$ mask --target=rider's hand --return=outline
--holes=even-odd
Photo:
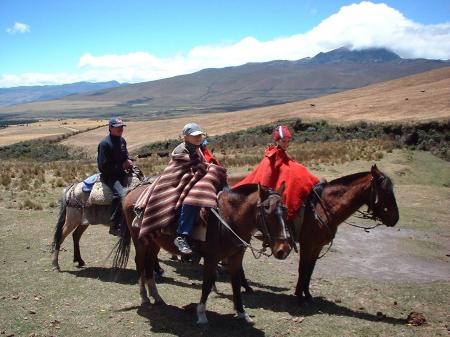
[[[133,163],[130,159],[127,159],[122,165],[123,170],[126,171],[130,169],[131,167],[132,169]]]

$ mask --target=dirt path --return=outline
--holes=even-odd
[[[439,238],[433,237],[424,238],[423,232],[406,229],[379,227],[367,233],[360,229],[343,224],[339,229],[330,252],[318,262],[316,269],[317,276],[332,276],[338,274],[342,276],[351,276],[379,280],[398,281],[427,282],[439,280],[450,280],[450,257],[445,255],[450,253],[450,236],[447,236],[447,245],[436,252],[437,257],[418,256],[405,249],[404,240],[425,240],[421,242],[435,242]]]

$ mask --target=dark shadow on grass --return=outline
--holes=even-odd
[[[264,337],[264,332],[236,318],[231,314],[219,314],[211,311],[207,311],[207,315],[209,322],[206,326],[200,326],[196,324],[196,305],[192,304],[183,308],[179,308],[175,306],[171,305],[153,306],[155,305],[137,307],[137,313],[141,316],[147,319],[152,333],[161,333],[170,334],[178,336],[206,336],[211,337],[228,336],[226,337],[240,335],[254,337]]]
[[[379,315],[362,311],[354,310],[333,302],[321,297],[314,298],[314,303],[301,306],[299,306],[297,296],[277,293],[278,294],[256,289],[254,294],[245,297],[244,306],[250,308],[262,308],[276,312],[286,312],[293,316],[305,316],[303,317],[313,316],[319,314],[326,314],[330,315],[352,317],[363,320],[374,322],[381,322],[396,325],[402,325],[406,324],[406,320],[403,318],[397,318],[384,315],[383,314]],[[232,296],[227,294],[219,293],[216,295],[218,296],[232,300]]]
[[[166,265],[170,266],[174,268],[176,273],[184,276],[192,280],[202,282],[203,278],[203,265],[198,265],[187,262],[176,261],[168,260],[160,260],[160,262]],[[247,280],[249,285],[252,287],[256,287],[276,292],[285,291],[289,290],[289,288],[273,286]],[[225,271],[217,273],[216,283],[217,282],[231,283],[229,274]],[[163,283],[164,279],[160,282]]]
[[[103,282],[110,282],[122,284],[130,284],[130,285],[138,283],[138,275],[136,271],[131,269],[114,268],[92,267],[87,267],[89,268],[84,268],[73,271],[62,271],[78,277],[97,279]],[[202,285],[201,281],[197,282],[181,282],[170,277],[159,276],[155,276],[156,283],[161,283],[168,284],[180,287],[196,289],[201,289]],[[188,278],[192,279],[191,277]]]
[[[74,275],[77,277],[89,278],[98,279],[103,282],[112,282],[122,284],[136,284],[138,280],[138,275],[136,270],[130,269],[116,268],[94,267],[89,267],[71,271],[62,271]]]

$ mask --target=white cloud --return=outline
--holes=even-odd
[[[241,65],[250,62],[263,62],[273,60],[296,60],[306,57],[311,57],[320,52],[326,52],[342,46],[358,49],[373,47],[386,47],[405,58],[450,59],[450,22],[434,25],[424,25],[408,19],[400,12],[384,4],[375,4],[371,2],[363,2],[342,7],[339,11],[324,20],[310,31],[302,34],[279,38],[269,41],[260,41],[252,37],[247,37],[237,42],[212,45],[196,46],[185,55],[177,55],[167,58],[159,58],[145,51],[136,52],[123,55],[103,55],[97,56],[87,53],[81,56],[78,65],[79,72],[75,74],[36,74],[4,75],[0,76],[0,87],[25,85],[68,83],[78,81],[98,81],[117,80],[121,82],[139,82],[160,79],[193,72],[206,68],[216,68]]]
[[[13,26],[6,29],[6,33],[7,32],[11,34],[20,33],[25,33],[30,32],[30,27],[28,24],[17,22],[15,22]]]

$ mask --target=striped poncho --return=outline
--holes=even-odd
[[[183,203],[204,207],[215,207],[218,189],[223,186],[226,180],[226,170],[222,167],[212,164],[207,164],[201,156],[193,159],[187,154],[172,154],[170,163],[156,181],[145,190],[137,202],[137,205],[145,204],[145,209],[139,235],[139,238],[150,235],[155,231],[162,229],[174,223],[177,217],[177,211]]]

